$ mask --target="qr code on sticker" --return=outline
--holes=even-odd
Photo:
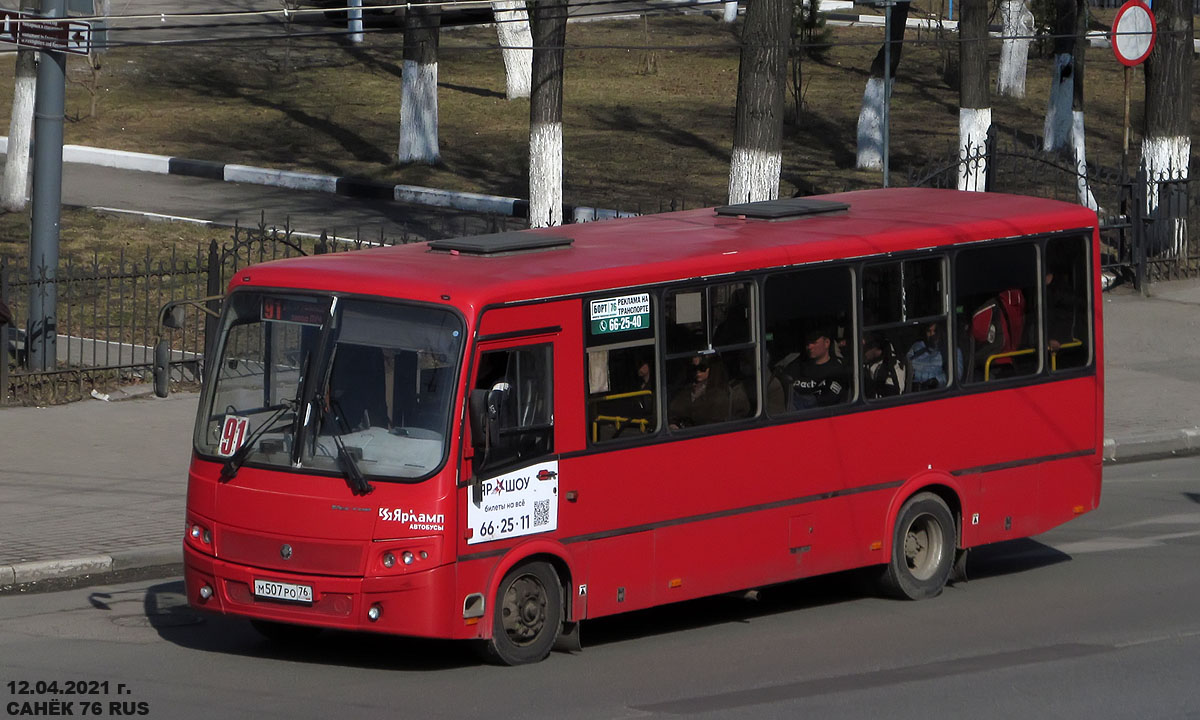
[[[550,499],[534,501],[533,514],[533,527],[549,524]]]

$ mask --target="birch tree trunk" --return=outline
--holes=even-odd
[[[1003,38],[999,60],[996,92],[1000,96],[1014,98],[1024,98],[1028,59],[1028,50],[1034,30],[1034,17],[1025,0],[1002,0],[1000,6],[1003,30]]]
[[[1069,140],[1072,126],[1073,74],[1074,70],[1073,54],[1076,43],[1076,0],[1055,0],[1056,19],[1054,25],[1054,62],[1048,104],[1043,131],[1043,150],[1048,152],[1064,147]]]
[[[433,165],[440,160],[438,137],[437,72],[440,17],[440,5],[414,3],[408,7],[405,19],[400,134],[398,149],[398,162],[403,163],[419,162]]]
[[[567,13],[567,2],[544,0],[532,4],[531,26],[533,39],[529,153],[529,217],[531,228],[562,225],[563,220],[563,134],[562,121],[564,53]]]
[[[1153,255],[1179,256],[1186,246],[1187,237],[1186,212],[1180,217],[1166,217],[1160,193],[1159,181],[1167,179],[1184,180],[1188,179],[1191,147],[1190,132],[1190,113],[1192,106],[1194,20],[1190,3],[1185,0],[1155,0],[1154,7],[1158,31],[1157,40],[1145,65],[1145,106],[1142,149],[1142,164],[1147,173],[1147,213],[1160,221],[1154,223],[1156,239],[1147,250]]]
[[[493,12],[503,59],[506,68],[507,100],[530,97],[530,76],[533,52],[532,47],[532,38],[525,3],[521,0],[504,0],[492,3]]]
[[[987,0],[962,0],[959,26],[960,40],[960,126],[958,190],[982,191],[986,190],[987,162],[987,134],[991,124],[991,112],[989,92],[989,74],[987,48]]]
[[[890,44],[890,70],[888,74],[890,81],[885,88],[884,68],[885,52],[883,46],[875,57],[865,89],[857,127],[857,169],[882,169],[883,137],[883,106],[890,94],[900,60],[903,39],[910,3],[902,2],[892,7],[891,35],[884,45]]]
[[[36,51],[22,48],[17,51],[13,99],[3,183],[0,193],[0,204],[5,209],[13,212],[23,210],[27,203],[34,102],[36,93]]]
[[[747,7],[740,59],[734,142],[730,168],[729,204],[777,199],[779,190],[783,118],[792,0],[753,0]]]
[[[732,23],[736,21],[738,12],[738,2],[725,2],[723,9],[723,21],[727,23]]]
[[[1072,154],[1077,174],[1077,191],[1079,204],[1098,211],[1098,205],[1090,188],[1087,172],[1084,109],[1085,54],[1088,45],[1086,38],[1088,27],[1088,3],[1084,0],[1076,0],[1076,41],[1073,48],[1073,70],[1072,121],[1070,139]]]

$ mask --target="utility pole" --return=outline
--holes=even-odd
[[[65,79],[65,53],[42,50],[39,64],[35,106],[35,142],[30,253],[30,294],[27,339],[29,368],[33,370],[51,370],[55,368],[57,357],[57,290],[56,283],[59,255]],[[66,0],[42,0],[43,17],[61,18],[66,16]]]

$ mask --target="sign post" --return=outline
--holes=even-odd
[[[1130,126],[1130,82],[1132,68],[1145,61],[1153,48],[1156,36],[1156,22],[1152,10],[1141,0],[1128,0],[1117,12],[1113,22],[1111,41],[1114,54],[1119,62],[1124,65],[1124,107],[1122,167],[1127,172]]]

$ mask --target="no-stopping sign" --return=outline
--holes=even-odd
[[[1114,19],[1111,39],[1114,53],[1119,62],[1127,66],[1135,66],[1146,60],[1154,46],[1156,31],[1156,22],[1151,9],[1140,0],[1129,0],[1118,10]]]

